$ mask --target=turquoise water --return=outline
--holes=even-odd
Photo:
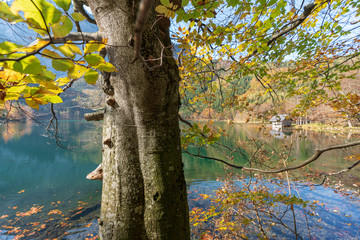
[[[100,125],[79,121],[67,121],[61,123],[60,129],[61,143],[70,149],[65,149],[56,145],[54,139],[48,136],[45,130],[46,126],[29,122],[25,123],[11,123],[5,128],[0,128],[1,133],[0,140],[0,239],[14,239],[16,235],[34,233],[22,239],[30,239],[62,238],[69,239],[91,239],[97,235],[97,220],[100,208],[101,182],[88,180],[84,177],[101,162],[101,146]],[[357,197],[347,196],[331,187],[321,187],[311,188],[301,183],[297,188],[303,198],[310,201],[318,200],[319,204],[317,212],[322,219],[319,223],[317,218],[309,223],[320,225],[313,233],[314,239],[358,239],[360,228],[360,202]],[[189,200],[190,209],[197,207],[205,207],[209,203],[198,198],[201,193],[212,194],[214,190],[221,186],[221,182],[215,180],[219,177],[223,177],[227,169],[223,164],[209,160],[195,158],[184,154],[184,169],[188,186]],[[293,154],[300,162],[313,154],[314,148],[354,140],[357,136],[346,136],[297,132],[287,134],[289,138],[283,139],[270,135],[271,143],[278,146],[282,144],[294,146]],[[250,144],[240,147],[235,144],[253,137],[259,137],[270,133],[269,129],[259,130],[257,126],[245,125],[236,125],[231,127],[221,124],[227,131],[228,137],[224,138],[222,143],[233,148],[239,148],[240,153],[235,154],[234,164],[245,164],[244,156],[251,156],[252,148]],[[339,170],[349,163],[343,157],[349,154],[354,154],[354,149],[329,153],[323,156],[323,160],[312,166],[322,170]],[[214,149],[203,149],[201,153],[219,158],[227,151],[221,148]],[[353,186],[358,182],[351,182],[343,188],[351,188],[352,192],[358,188]],[[360,169],[355,169],[351,175],[359,177]],[[282,236],[286,239],[292,237],[285,231]],[[302,138],[298,141],[300,134]]]

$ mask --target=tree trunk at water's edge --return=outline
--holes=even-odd
[[[134,57],[134,51],[130,40],[134,32],[133,28],[138,7],[139,1],[123,0],[88,0],[90,6],[103,37],[107,39],[107,55],[111,63],[119,70],[111,74],[110,82],[114,89],[114,95],[109,97],[104,115],[103,132],[103,187],[100,226],[100,239],[190,239],[187,200],[180,145],[180,133],[178,119],[178,99],[179,75],[176,63],[169,49],[165,49],[162,66],[150,71],[152,62],[148,62],[149,66],[145,65],[139,60],[132,64],[131,62]],[[144,29],[141,54],[144,59],[161,57],[162,47],[159,41],[154,35],[161,36],[156,25],[152,29],[152,25],[156,20],[153,8]]]

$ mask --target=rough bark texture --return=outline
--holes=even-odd
[[[100,227],[100,239],[190,239],[186,190],[181,158],[180,135],[178,120],[178,99],[179,76],[176,64],[169,50],[165,50],[162,66],[152,71],[139,60],[131,64],[134,54],[134,48],[128,44],[133,34],[133,28],[139,1],[121,0],[88,0],[89,4],[104,38],[108,39],[107,51],[110,62],[119,70],[111,75],[110,81],[114,89],[114,95],[115,105],[111,106],[107,105],[105,110],[103,128],[104,151],[103,156],[103,188]],[[152,9],[143,34],[141,55],[146,59],[150,59],[161,56],[162,47],[160,43],[154,34],[159,35],[158,28],[150,29],[155,20],[155,13]]]

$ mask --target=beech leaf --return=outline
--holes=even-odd
[[[56,59],[52,60],[52,66],[55,70],[62,71],[67,71],[74,66],[74,64],[71,60],[65,59]]]
[[[98,65],[93,67],[101,71],[110,72],[112,72],[117,71],[115,67],[110,63],[108,62],[104,62],[106,63],[101,63]]]
[[[54,0],[55,3],[65,11],[68,11],[71,3],[71,0]]]
[[[88,83],[93,85],[97,83],[96,82],[99,76],[98,72],[90,68],[85,72],[84,77],[85,81]]]
[[[84,56],[84,58],[88,64],[92,66],[96,66],[101,63],[105,63],[105,61],[100,55],[96,54],[88,54]]]
[[[34,56],[29,56],[20,61],[14,63],[13,68],[16,71],[26,74],[40,74],[42,71],[42,67],[39,59]]]
[[[95,41],[91,41],[85,45],[84,51],[85,55],[87,53],[98,52],[103,48],[105,47],[105,44],[100,42]]]
[[[53,33],[55,38],[60,38],[64,37],[71,32],[71,31],[73,27],[72,21],[67,17],[68,16],[62,15],[60,21],[52,25],[52,27]]]
[[[31,21],[38,23],[41,29],[46,30],[46,25],[51,25],[58,22],[59,21],[62,14],[58,9],[56,9],[54,5],[44,0],[34,0],[30,1],[26,0],[15,0],[12,5],[10,9],[14,12],[19,13],[17,12],[22,11],[24,14],[25,19],[31,19]]]
[[[72,13],[71,15],[75,21],[82,21],[86,19],[83,15],[77,12]]]

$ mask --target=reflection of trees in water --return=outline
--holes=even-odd
[[[19,123],[20,122],[8,122],[3,124],[0,129],[2,137],[5,143],[8,141],[13,139],[14,138],[18,138],[22,136],[31,134],[32,133],[33,123],[32,121],[28,120],[27,121]]]
[[[216,125],[226,130],[226,136],[222,137],[221,144],[236,151],[231,153],[223,148],[211,147],[203,149],[199,152],[202,156],[209,156],[225,160],[236,165],[244,165],[248,159],[262,161],[263,165],[265,161],[273,167],[278,168],[280,163],[285,160],[290,151],[290,157],[287,163],[288,165],[297,164],[306,160],[312,156],[316,149],[323,148],[328,146],[347,143],[359,139],[359,135],[353,135],[348,140],[348,135],[344,135],[329,133],[323,133],[313,132],[306,130],[295,130],[284,139],[276,138],[270,134],[271,129],[261,125],[251,124],[237,124],[230,126],[223,123],[217,123]],[[340,170],[348,166],[349,162],[344,157],[356,154],[360,154],[359,148],[354,147],[340,150],[333,150],[325,153],[316,161],[308,166],[312,168],[326,172]],[[212,160],[202,160],[192,157],[192,161],[199,161],[206,162],[202,168],[207,164],[223,168],[221,163],[216,163]],[[360,173],[359,169],[355,167],[352,174]],[[184,159],[189,157],[184,154]],[[194,164],[193,169],[198,168]]]

